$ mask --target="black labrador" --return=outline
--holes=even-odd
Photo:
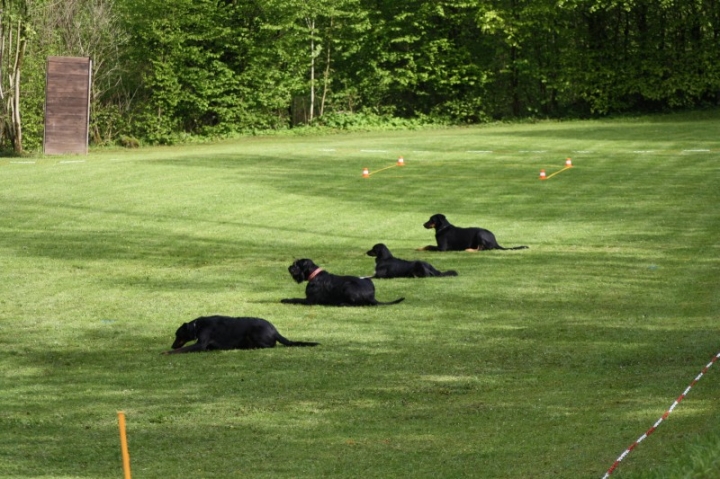
[[[217,350],[274,348],[277,342],[287,346],[315,346],[319,344],[315,342],[301,342],[288,340],[279,333],[273,324],[261,318],[216,316],[201,317],[180,326],[175,333],[175,340],[167,354],[184,353]],[[186,342],[197,340],[193,345],[185,346]]]
[[[441,251],[474,251],[498,249],[503,250],[512,250],[527,249],[529,246],[518,246],[506,248],[499,245],[493,233],[486,229],[476,227],[464,228],[454,226],[441,214],[434,214],[423,226],[427,229],[435,228],[435,234],[437,246],[429,245],[420,250]]]
[[[442,276],[458,276],[456,271],[450,270],[443,272],[439,271],[427,262],[417,260],[411,261],[395,258],[385,244],[380,243],[375,245],[367,253],[368,256],[375,257],[375,271],[374,278],[418,278]]]
[[[391,302],[380,302],[375,299],[375,288],[373,282],[368,278],[362,278],[354,276],[341,276],[332,274],[319,267],[309,259],[298,259],[288,269],[292,277],[297,283],[308,282],[305,292],[306,298],[298,298],[282,299],[281,302],[287,304],[346,306],[366,306],[387,305],[400,303],[405,298],[400,298]]]

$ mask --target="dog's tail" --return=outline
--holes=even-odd
[[[319,345],[321,343],[314,342],[292,341],[282,336],[281,334],[277,333],[276,336],[276,340],[285,346],[292,347],[311,347]]]
[[[382,302],[376,301],[375,305],[392,305],[397,304],[405,300],[404,296],[393,301],[387,302]]]
[[[506,247],[508,248],[504,247],[498,245],[498,249],[505,250],[515,250],[528,249],[529,247],[530,246],[521,245],[523,246]]]
[[[458,273],[454,270],[447,270],[449,271],[441,272],[440,272],[439,276],[458,276]]]

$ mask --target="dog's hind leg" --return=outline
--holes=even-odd
[[[421,261],[414,261],[412,269],[412,277],[422,278],[440,275],[438,271],[437,271],[430,265]]]
[[[444,272],[438,270],[429,263],[424,263],[424,269],[426,273],[424,277],[432,277],[453,276],[457,276],[457,272],[453,270],[449,270]]]

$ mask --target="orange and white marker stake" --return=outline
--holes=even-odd
[[[572,166],[572,162],[571,158],[567,158],[565,163],[566,167],[567,168],[573,167]]]
[[[546,180],[547,178],[546,173],[544,169],[542,169],[540,170],[539,179],[542,180]]]
[[[368,168],[363,168],[362,175],[363,178],[369,178],[370,175],[369,172]]]
[[[130,464],[126,433],[125,416],[124,412],[120,411],[118,413],[118,418],[120,437],[122,458],[124,474],[124,479],[131,479]]]
[[[404,159],[402,156],[400,156],[397,161],[397,166],[405,166]]]

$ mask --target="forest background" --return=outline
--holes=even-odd
[[[154,0],[2,0],[0,27],[0,142],[5,150],[38,150],[42,144],[45,71],[48,55],[89,56],[93,61],[91,104],[91,144],[164,144],[312,125],[336,128],[433,124],[469,124],[521,118],[578,118],[623,113],[644,113],[720,105],[720,0]]]

